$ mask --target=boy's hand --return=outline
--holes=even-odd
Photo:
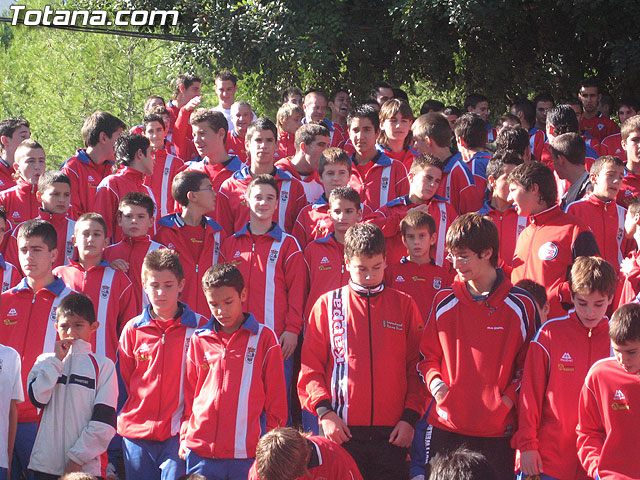
[[[125,273],[128,272],[129,268],[129,263],[122,259],[116,259],[110,263],[110,267],[115,270],[117,270]]]
[[[76,463],[69,459],[65,467],[65,474],[67,473],[78,472],[82,470],[82,465]]]
[[[439,388],[436,392],[434,396],[435,399],[438,404],[440,404],[445,395],[449,392],[449,387],[445,384]]]
[[[74,341],[73,339],[67,339],[61,340],[56,342],[54,346],[54,353],[56,357],[61,361],[67,356]]]
[[[511,409],[514,407],[514,403],[512,399],[506,395],[502,395],[501,398],[503,403],[510,409]]]
[[[429,214],[429,205],[425,203],[422,203],[415,207],[411,208],[406,212],[409,213],[410,213],[414,211],[421,211],[425,213]]]
[[[190,101],[181,108],[185,109],[187,111],[192,111],[195,107],[199,105],[202,100],[202,95],[198,95],[190,100]]]
[[[281,347],[283,355],[283,359],[287,360],[294,352],[298,342],[298,335],[292,332],[284,331],[279,340]]]
[[[404,421],[400,420],[395,427],[391,433],[389,439],[389,443],[402,448],[408,448],[411,444],[413,440],[414,434],[414,428],[408,423]]]
[[[345,422],[334,412],[329,412],[322,417],[320,421],[324,435],[326,438],[339,444],[343,443],[351,438],[351,434],[349,429]]]
[[[186,457],[187,451],[186,447],[181,443],[180,444],[178,454],[179,458],[186,461]]]
[[[525,451],[521,451],[520,462],[520,468],[523,474],[528,475],[538,475],[543,472],[543,466],[542,462],[541,457],[538,450],[529,450]]]

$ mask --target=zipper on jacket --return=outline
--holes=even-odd
[[[372,332],[371,311],[370,301],[370,297],[367,297],[367,307],[369,327],[369,338],[370,360],[370,378],[371,394],[370,417],[370,426],[373,426],[374,416],[374,399],[373,362]]]

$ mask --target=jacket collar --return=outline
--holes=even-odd
[[[179,324],[186,327],[193,328],[198,327],[198,320],[196,314],[185,304],[181,302],[177,303],[182,307],[182,311],[180,315],[176,320],[179,320]],[[147,305],[141,314],[134,321],[134,327],[137,328],[149,325],[153,318],[151,315],[151,305]]]
[[[252,335],[257,335],[259,331],[259,323],[251,313],[244,313],[245,319],[242,324],[240,328],[241,329],[249,331]],[[211,317],[208,323],[202,330],[212,330],[218,333],[222,327],[215,317]]]
[[[159,220],[158,224],[166,227],[178,229],[184,227],[186,224],[183,219],[179,213],[173,213],[163,217]],[[205,228],[209,227],[215,232],[222,230],[221,226],[211,218],[204,215],[200,224]]]
[[[272,227],[265,235],[271,236],[275,241],[281,241],[284,234],[283,230],[281,228],[277,223],[273,222]],[[243,228],[234,234],[235,238],[245,235],[254,235],[250,231],[249,227],[251,222],[247,222]]]
[[[63,280],[59,277],[55,277],[55,280],[44,288],[48,290],[58,297],[66,287]],[[31,290],[27,282],[27,278],[25,277],[13,288],[17,291],[27,290]]]

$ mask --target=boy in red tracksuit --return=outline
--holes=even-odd
[[[192,170],[201,171],[207,174],[211,180],[215,192],[219,191],[223,182],[244,166],[242,162],[237,155],[230,155],[227,151],[225,144],[228,126],[225,116],[220,112],[207,109],[198,109],[191,116],[190,121],[193,131],[195,147],[198,155],[196,159],[185,163],[185,170]],[[210,217],[215,212],[209,212]]]
[[[623,124],[621,132],[621,144],[627,155],[625,175],[620,191],[617,198],[617,202],[626,208],[634,198],[640,197],[640,152],[638,146],[640,143],[640,114],[630,118]]]
[[[53,225],[58,233],[58,255],[54,262],[54,267],[68,264],[68,257],[73,256],[73,235],[75,223],[68,215],[71,192],[71,183],[69,178],[61,172],[56,170],[50,170],[43,173],[38,180],[38,189],[35,197],[42,203],[37,218],[47,221]],[[14,264],[18,264],[17,241],[18,224],[8,241],[6,249],[7,258]]]
[[[323,437],[303,434],[291,428],[277,428],[264,435],[257,444],[256,459],[249,473],[249,480],[320,480],[327,479],[362,480],[362,477],[352,457],[341,446]]]
[[[137,314],[136,302],[131,282],[123,272],[112,269],[103,257],[106,241],[106,224],[100,215],[95,213],[82,214],[75,223],[74,244],[78,257],[69,257],[69,265],[54,268],[53,273],[58,276],[71,288],[92,298],[99,327],[91,340],[94,352],[105,356],[115,362],[120,334],[126,323]]]
[[[380,123],[380,131],[377,142],[377,146],[378,150],[384,152],[389,158],[400,161],[405,167],[408,172],[415,158],[419,153],[409,146],[412,142],[411,125],[415,118],[408,102],[400,99],[392,99],[384,103],[379,111]]]
[[[114,143],[126,128],[125,124],[121,120],[106,112],[96,111],[84,121],[82,133],[85,149],[80,149],[62,165],[61,171],[71,179],[71,203],[72,219],[83,213],[95,211],[95,197],[98,186],[103,179],[110,174],[115,159],[114,154]]]
[[[617,282],[617,273],[611,264],[599,257],[578,257],[571,270],[571,294],[575,308],[566,316],[551,320],[543,325],[531,342],[525,363],[519,400],[519,415],[518,430],[512,440],[512,446],[520,450],[520,478],[543,474],[547,477],[561,479],[588,479],[587,474],[580,465],[576,452],[576,435],[575,428],[578,421],[576,407],[584,378],[595,361],[610,356],[607,310],[613,299]]]
[[[578,408],[577,445],[580,462],[591,478],[606,480],[628,480],[640,478],[640,465],[632,447],[640,442],[640,416],[635,413],[640,396],[640,385],[637,378],[640,373],[640,304],[626,304],[614,312],[609,327],[609,335],[615,358],[606,358],[593,365],[586,377],[580,396]]]
[[[196,330],[206,324],[206,318],[194,312],[185,304],[179,301],[179,297],[185,286],[183,269],[178,255],[170,249],[151,251],[144,259],[142,274],[144,288],[150,303],[139,315],[128,322],[121,335],[118,356],[119,369],[128,397],[118,417],[118,432],[123,438],[124,463],[127,478],[160,478],[168,480],[177,478],[185,473],[185,461],[178,456],[180,425],[183,412],[188,409],[185,396],[185,381],[186,353],[190,338]]]
[[[146,175],[143,182],[150,188],[157,203],[158,213],[158,219],[174,211],[175,207],[175,203],[170,193],[173,179],[176,175],[184,166],[184,162],[179,158],[167,151],[165,142],[166,132],[165,123],[162,117],[157,114],[151,114],[144,117],[143,126],[143,135],[150,140],[151,148],[151,155],[154,161],[154,167],[152,175]]]
[[[432,112],[421,116],[412,124],[412,131],[416,150],[422,154],[429,154],[444,162],[443,176],[436,194],[446,199],[454,208],[458,214],[476,211],[482,207],[484,196],[484,189],[477,188],[473,174],[459,153],[451,154],[450,146],[453,133],[450,125],[446,117],[439,113]]]
[[[362,219],[362,213],[359,193],[349,186],[333,188],[329,196],[329,218],[333,225],[333,232],[325,237],[312,242],[305,248],[304,254],[309,274],[309,293],[306,300],[305,318],[308,318],[310,312],[318,298],[323,294],[346,285],[349,279],[349,274],[344,265],[344,238],[347,230]]]
[[[512,267],[513,256],[518,237],[527,225],[528,221],[526,217],[521,217],[508,199],[509,191],[508,177],[515,167],[523,162],[519,155],[509,152],[497,152],[487,165],[487,185],[490,193],[490,197],[478,212],[492,220],[498,229],[500,240],[500,246],[499,265],[509,277]]]
[[[487,164],[491,158],[491,154],[485,150],[487,139],[486,121],[482,119],[480,115],[472,113],[466,113],[456,120],[454,132],[458,149],[462,157],[462,159],[473,173],[476,187],[479,191],[484,193],[487,185],[486,174]]]
[[[345,151],[336,147],[330,147],[325,150],[320,158],[318,168],[318,175],[325,192],[314,202],[302,208],[297,218],[292,233],[303,249],[313,241],[326,237],[333,229],[333,225],[330,219],[328,197],[335,188],[348,186],[352,168],[351,160]],[[372,214],[373,210],[368,206],[361,204],[360,208],[365,216]]]
[[[25,140],[17,147],[13,166],[18,176],[16,185],[0,193],[0,206],[4,207],[10,221],[15,224],[32,219],[37,217],[40,204],[36,196],[38,181],[46,168],[45,152],[42,146],[31,138]]]
[[[276,116],[278,132],[278,147],[276,155],[280,159],[295,155],[296,150],[295,145],[295,134],[302,124],[302,120],[304,116],[304,112],[302,108],[296,105],[289,103],[284,103],[279,109]]]
[[[149,195],[155,201],[152,191],[144,182],[145,175],[152,175],[154,171],[154,159],[151,153],[150,141],[142,135],[125,133],[115,142],[116,163],[114,167],[114,174],[105,177],[98,187],[95,200],[95,211],[103,216],[108,230],[108,237],[112,243],[116,243],[124,237],[117,220],[118,205],[124,195],[131,192],[139,192]],[[155,234],[155,223],[149,231],[144,233]]]
[[[516,167],[508,177],[509,187],[509,201],[512,201],[519,216],[529,217],[529,223],[518,238],[514,255],[511,280],[514,284],[523,279],[532,280],[546,287],[550,306],[549,318],[563,316],[570,305],[570,292],[567,280],[570,267],[578,256],[600,255],[599,249],[595,239],[587,224],[572,215],[564,213],[557,204],[557,190],[553,172],[541,162],[528,162]]]
[[[622,261],[620,268],[622,286],[618,306],[634,301],[640,290],[640,255],[637,248],[634,251],[630,252],[629,256]],[[640,242],[640,199],[636,198],[629,204],[626,215],[624,226],[626,239],[631,242],[635,241],[637,246]]]
[[[236,155],[242,163],[246,163],[247,159],[247,154],[245,144],[245,140],[247,129],[254,117],[251,105],[245,101],[239,101],[232,104],[230,111],[230,116],[233,126],[233,130],[227,133],[226,142],[225,146],[229,155]]]
[[[3,320],[0,324],[0,344],[12,347],[20,354],[22,365],[22,383],[24,392],[28,392],[26,381],[29,373],[40,353],[52,351],[57,335],[55,327],[55,311],[62,299],[73,291],[60,279],[52,274],[53,261],[57,255],[57,234],[55,228],[44,220],[29,220],[21,225],[17,236],[19,257],[22,269],[26,276],[17,286],[3,293],[0,297],[0,316]],[[18,425],[14,453],[19,461],[13,461],[14,473],[18,471],[21,464],[26,476],[26,468],[35,438],[39,416],[35,407],[27,401],[18,405]]]
[[[244,310],[252,313],[259,322],[274,330],[282,348],[287,386],[291,383],[293,353],[298,343],[298,337],[302,330],[305,295],[307,291],[307,270],[302,251],[294,238],[282,231],[279,225],[273,221],[273,213],[277,205],[278,187],[275,179],[269,175],[257,175],[251,182],[247,188],[246,198],[250,213],[250,219],[242,230],[227,238],[223,243],[221,252],[224,259],[238,268],[244,277],[249,294],[244,303]]]
[[[249,219],[246,194],[247,187],[254,177],[264,174],[272,175],[276,180],[279,192],[279,196],[274,215],[274,219],[282,230],[288,233],[292,231],[298,213],[307,203],[306,196],[302,184],[290,174],[274,166],[274,156],[277,146],[276,141],[277,131],[275,125],[268,119],[263,117],[251,123],[247,131],[246,144],[250,159],[250,165],[244,167],[223,183],[220,189],[216,204],[216,213],[215,217],[224,230],[230,234],[237,232],[242,229]]]
[[[116,244],[108,246],[104,251],[104,258],[112,268],[125,272],[131,281],[136,305],[136,310],[140,311],[148,305],[148,299],[142,285],[141,275],[143,260],[148,253],[158,249],[165,248],[165,246],[152,240],[147,233],[152,225],[152,221],[155,204],[149,196],[138,192],[131,192],[124,195],[120,201],[116,217],[123,234],[123,239]]]
[[[314,203],[324,192],[324,188],[318,176],[318,169],[320,158],[330,142],[330,132],[324,125],[320,124],[311,123],[301,126],[297,131],[295,137],[295,151],[292,156],[279,159],[275,164],[276,167],[290,174],[301,182],[305,192],[307,203]]]
[[[2,277],[2,281],[0,291],[0,293],[5,291],[15,286],[19,282],[22,277],[21,272],[15,264],[6,261],[0,252],[0,273]],[[6,219],[6,214],[4,209],[0,208],[0,244],[2,243],[3,239],[7,232],[8,223]]]
[[[420,155],[414,159],[411,169],[408,175],[410,186],[409,194],[392,200],[377,210],[373,215],[366,217],[365,221],[378,225],[382,230],[386,238],[386,244],[387,258],[390,265],[399,261],[406,255],[407,250],[399,234],[401,221],[409,212],[418,210],[430,214],[436,223],[436,241],[432,247],[431,257],[438,266],[446,265],[445,236],[447,230],[457,215],[455,209],[442,198],[436,194],[443,175],[442,162],[435,157],[428,155]]]
[[[588,225],[593,233],[603,258],[612,264],[617,270],[626,254],[632,248],[629,241],[625,237],[625,231],[624,226],[626,214],[626,209],[616,204],[616,198],[624,177],[624,163],[619,158],[612,156],[604,156],[596,160],[590,169],[590,179],[593,186],[593,191],[581,199],[571,203],[566,208],[566,212],[579,218]]]
[[[242,275],[238,269],[229,264],[219,264],[211,267],[203,278],[202,284],[212,315],[210,322],[191,337],[187,355],[184,388],[185,409],[180,430],[180,452],[187,464],[187,473],[204,475],[208,479],[220,478],[235,480],[246,480],[256,452],[256,447],[263,427],[268,431],[285,424],[287,417],[287,397],[283,372],[282,354],[276,335],[269,327],[258,322],[252,314],[242,311],[247,295]],[[262,424],[262,416],[266,425]]]
[[[413,440],[414,426],[425,410],[426,396],[415,367],[419,359],[419,333],[422,321],[415,303],[408,295],[384,286],[385,240],[380,228],[372,224],[356,224],[349,229],[345,237],[345,262],[350,275],[349,285],[326,293],[314,305],[305,331],[298,388],[302,407],[309,412],[318,415],[325,437],[340,444],[351,454],[365,479],[389,479],[408,478],[407,449]]]
[[[211,218],[204,215],[208,212],[213,211],[215,207],[215,195],[210,178],[204,172],[194,171],[186,171],[178,174],[174,180],[172,191],[172,196],[182,208],[182,212],[171,214],[160,219],[158,223],[158,232],[154,238],[155,241],[164,245],[178,253],[185,272],[186,285],[200,285],[204,274],[211,265],[218,263],[218,258],[222,241],[226,238],[226,234],[218,224]],[[196,312],[202,315],[207,315],[208,308],[203,291],[199,288],[188,288],[182,295],[181,300],[188,304]]]
[[[454,450],[464,444],[469,448],[485,455],[494,469],[498,479],[513,479],[515,452],[509,444],[516,426],[516,403],[528,345],[535,331],[537,320],[537,312],[533,300],[522,290],[514,287],[498,266],[499,238],[497,228],[490,220],[474,212],[457,218],[447,232],[447,247],[457,275],[451,288],[442,289],[435,296],[420,346],[423,359],[418,366],[427,388],[436,400],[428,413],[428,422],[431,427],[427,434],[427,462],[437,454]]]
[[[0,191],[10,188],[16,184],[13,174],[16,172],[13,168],[15,150],[20,143],[31,136],[30,125],[26,119],[22,118],[10,118],[0,121]]]
[[[352,155],[352,174],[349,184],[361,194],[365,204],[375,210],[384,205],[391,199],[407,194],[409,190],[407,171],[402,163],[389,157],[376,149],[376,143],[380,128],[379,116],[376,110],[368,104],[351,111],[348,118],[350,139],[356,152]]]

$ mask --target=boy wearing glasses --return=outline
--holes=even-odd
[[[499,238],[497,228],[489,219],[476,213],[468,213],[456,219],[447,232],[446,244],[457,275],[451,287],[441,289],[435,296],[420,347],[423,360],[419,362],[418,369],[428,389],[435,399],[428,415],[429,426],[426,434],[427,463],[439,453],[445,454],[465,444],[469,448],[485,455],[496,472],[498,479],[512,479],[515,454],[509,443],[516,425],[515,405],[528,345],[536,329],[538,314],[532,299],[521,289],[514,287],[497,265],[499,250]]]

